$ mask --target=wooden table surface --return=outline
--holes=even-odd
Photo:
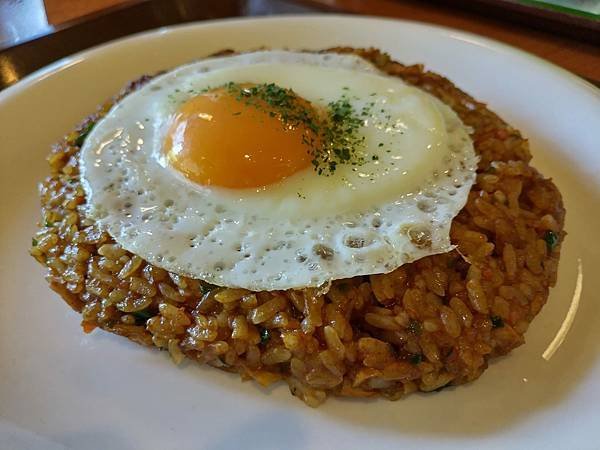
[[[23,0],[15,3],[0,3],[0,88],[13,83],[29,72],[71,52],[126,34],[128,30],[119,29],[119,14],[122,19],[130,11],[128,21],[135,17],[148,23],[133,23],[131,32],[172,23],[233,15],[253,15],[304,12],[336,12],[369,15],[420,21],[459,29],[495,39],[537,55],[600,85],[600,27],[596,39],[575,39],[535,28],[529,24],[519,24],[506,18],[500,19],[497,14],[472,12],[456,6],[457,0],[276,0],[85,0]],[[21,23],[23,29],[15,34],[23,41],[40,34],[45,36],[29,43],[7,42],[1,31],[7,18],[13,29]],[[101,30],[106,37],[88,38],[78,49],[71,41],[79,39],[78,34],[89,35],[95,21],[97,27],[99,20],[105,20]],[[4,60],[14,72],[6,74],[6,67],[1,67]],[[114,23],[115,31],[112,35],[105,29]],[[34,23],[30,19],[38,16],[43,18]],[[218,14],[212,14],[210,10],[218,10]],[[70,37],[59,36],[71,32]],[[148,13],[135,15],[134,11]],[[161,14],[169,17],[160,18]]]

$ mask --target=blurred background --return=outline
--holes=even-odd
[[[157,27],[180,23],[220,18],[282,14],[339,13],[370,15],[412,20],[447,26],[493,38],[538,55],[569,70],[595,84],[600,86],[600,0],[547,0],[543,1],[523,0],[0,0],[0,89],[7,87],[33,71],[67,55],[118,37]]]

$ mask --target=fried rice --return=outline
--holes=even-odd
[[[559,190],[528,163],[531,158],[527,139],[479,102],[457,88],[448,80],[417,65],[406,66],[375,49],[334,48],[326,51],[356,54],[375,64],[380,70],[423,89],[447,103],[473,131],[472,138],[480,159],[476,179],[466,205],[452,223],[451,240],[457,247],[453,252],[426,257],[388,273],[334,281],[326,294],[316,289],[265,292],[223,288],[168,272],[121,248],[112,238],[85,216],[85,195],[79,178],[78,153],[88,131],[114,104],[152,78],[148,75],[136,80],[53,147],[48,159],[51,174],[40,186],[42,218],[30,252],[47,270],[48,283],[74,310],[81,313],[83,330],[88,333],[98,327],[145,345],[166,349],[176,364],[186,358],[239,374],[243,380],[253,379],[264,387],[282,379],[289,385],[291,393],[312,407],[321,404],[328,395],[397,399],[414,391],[430,392],[477,379],[488,366],[488,361],[522,344],[529,324],[545,303],[556,280],[565,213]]]

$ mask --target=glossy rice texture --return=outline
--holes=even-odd
[[[265,386],[282,379],[289,384],[291,393],[312,407],[321,404],[328,395],[398,398],[415,391],[432,391],[478,379],[490,360],[522,344],[530,322],[541,310],[556,279],[565,212],[557,187],[528,164],[531,157],[526,139],[480,103],[437,74],[425,71],[421,65],[405,66],[374,49],[335,48],[334,52],[358,54],[384,71],[428,91],[450,106],[473,131],[472,139],[480,159],[476,183],[471,190],[467,204],[452,223],[451,240],[458,248],[449,253],[427,257],[386,274],[336,280],[325,295],[317,290],[261,292],[219,288],[167,272],[120,248],[110,237],[84,216],[85,195],[80,183],[77,154],[87,131],[113,104],[152,78],[143,77],[129,85],[54,147],[48,158],[51,174],[41,185],[42,220],[29,252],[47,269],[48,284],[74,309],[82,314],[82,327],[86,333],[99,327],[142,344],[167,349],[175,363],[190,359],[239,374],[244,380],[252,379]]]

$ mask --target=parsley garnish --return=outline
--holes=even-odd
[[[260,342],[261,344],[265,344],[270,340],[271,336],[270,335],[270,331],[267,329],[265,328],[261,330],[260,335]]]
[[[423,358],[422,354],[411,354],[409,358],[409,362],[414,365],[417,365],[422,362]]]
[[[366,162],[363,152],[365,138],[359,132],[366,117],[370,115],[375,102],[370,102],[357,113],[353,107],[347,94],[349,87],[342,87],[344,92],[338,100],[329,103],[322,113],[316,112],[310,103],[301,99],[293,90],[281,87],[273,83],[268,83],[251,85],[229,82],[215,89],[223,89],[237,100],[247,105],[267,113],[271,117],[277,117],[286,129],[293,129],[302,125],[306,130],[302,136],[302,143],[307,146],[313,168],[317,174],[327,176],[332,175],[340,164],[358,166]],[[236,116],[242,114],[240,111],[231,113]],[[372,160],[377,161],[377,157],[373,155]],[[207,88],[199,92],[207,92]]]
[[[217,286],[206,282],[201,282],[200,289],[202,295],[203,295],[217,288]]]
[[[549,251],[553,251],[554,249],[557,245],[559,241],[559,238],[557,234],[552,231],[548,230],[544,235],[544,239],[547,245]]]
[[[421,324],[419,321],[412,319],[414,320],[411,320],[408,326],[408,330],[413,334],[417,335],[421,334],[422,328]]]
[[[503,319],[499,316],[491,316],[490,319],[492,323],[493,328],[499,328],[504,326],[504,324]]]
[[[81,130],[79,135],[75,140],[74,142],[76,146],[80,147],[84,144],[85,139],[94,126],[95,124],[94,122],[90,122],[84,126]]]
[[[363,121],[355,112],[347,97],[343,95],[338,101],[328,103],[326,124],[322,132],[322,139],[324,146],[322,150],[314,153],[312,163],[316,172],[327,176],[334,172],[339,164],[361,165],[365,163],[364,156],[358,152],[364,145],[365,138],[358,133]],[[363,108],[362,114],[366,115],[370,112]]]
[[[139,323],[145,323],[148,319],[152,317],[154,315],[147,309],[139,311],[134,312],[130,313],[136,318],[136,322]]]

